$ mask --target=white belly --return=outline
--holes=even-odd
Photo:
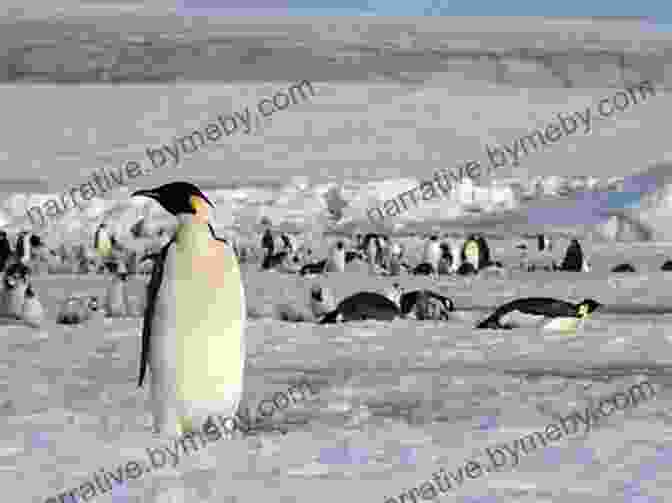
[[[544,330],[552,331],[571,332],[576,331],[581,325],[581,321],[583,321],[578,318],[570,317],[559,317],[551,320],[544,325]]]
[[[519,312],[520,311],[513,311],[508,313],[500,318],[500,324],[506,326],[523,328],[524,327],[529,327],[541,328],[545,331],[575,331],[579,326],[581,320],[574,317],[559,317],[553,318]]]
[[[518,328],[527,327],[539,327],[543,325],[546,320],[545,316],[528,314],[518,311],[513,311],[500,317],[500,325],[507,326]]]
[[[245,351],[244,335],[246,310],[243,289],[237,264],[229,270],[224,281],[213,281],[207,271],[197,271],[192,265],[193,257],[187,252],[177,252],[171,246],[165,264],[163,281],[157,297],[156,311],[152,326],[150,358],[153,394],[159,427],[172,430],[174,423],[187,416],[197,423],[202,422],[208,415],[216,413],[225,416],[232,416],[236,411],[242,392]]]
[[[106,301],[106,309],[109,316],[122,317],[127,315],[126,310],[126,302],[124,292],[124,285],[121,283],[115,283],[108,289]]]
[[[438,243],[433,242],[427,245],[424,253],[423,262],[429,263],[433,265],[435,269],[438,267],[438,263],[441,255],[441,251],[440,247]]]

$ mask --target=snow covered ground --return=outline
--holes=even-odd
[[[612,245],[588,249],[596,269],[589,274],[512,272],[508,279],[451,279],[401,278],[405,287],[426,285],[454,298],[458,311],[453,322],[366,322],[321,328],[311,323],[285,323],[265,317],[250,323],[244,403],[252,412],[260,401],[286,389],[302,375],[314,384],[319,393],[272,417],[289,433],[263,432],[256,436],[214,443],[181,458],[178,465],[148,472],[112,494],[98,495],[94,501],[135,502],[308,501],[383,501],[421,483],[442,467],[452,471],[468,459],[483,458],[484,448],[507,442],[540,429],[610,393],[623,391],[639,380],[648,379],[659,393],[652,400],[611,416],[596,431],[576,435],[524,457],[517,467],[464,482],[462,487],[443,496],[442,501],[470,501],[456,497],[492,497],[491,502],[629,501],[622,488],[637,480],[643,493],[663,501],[670,488],[668,464],[655,465],[669,433],[672,298],[667,291],[668,275],[656,271],[663,258],[672,254],[671,245],[614,249]],[[137,390],[140,319],[106,321],[103,325],[66,328],[50,325],[39,331],[16,326],[3,327],[3,449],[1,479],[6,492],[19,501],[41,502],[88,481],[101,468],[111,473],[131,460],[148,465],[147,448],[173,444],[150,433],[146,390]],[[543,334],[521,329],[508,332],[472,330],[475,321],[501,302],[526,295],[545,295],[576,300],[591,296],[609,306],[575,336]],[[287,300],[307,310],[306,297],[312,280],[248,269],[244,277],[251,310],[270,313],[273,305]],[[101,292],[106,288],[101,278],[46,277],[34,280],[38,291],[52,314],[57,300],[70,291]],[[359,290],[383,290],[392,280],[345,272],[324,279],[339,298]],[[347,446],[368,452],[368,464],[326,464],[321,450]],[[627,255],[641,273],[611,276],[607,270]],[[505,259],[512,242],[492,242],[495,257]],[[399,457],[414,448],[414,464]],[[132,293],[139,294],[143,281],[135,278]],[[645,306],[656,306],[667,311],[654,314]]]

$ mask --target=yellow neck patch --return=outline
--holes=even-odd
[[[209,206],[206,201],[199,197],[194,195],[190,196],[190,203],[192,208],[195,212],[195,217],[207,218],[209,210]]]

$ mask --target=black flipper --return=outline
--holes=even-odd
[[[215,233],[214,229],[211,223],[208,223],[208,225],[210,232],[212,238],[218,241],[225,243],[230,246],[233,250],[237,258],[239,256],[238,251],[234,243],[224,238],[218,237]]]
[[[162,282],[164,266],[169,246],[175,242],[175,236],[161,249],[160,254],[153,255],[154,263],[150,281],[147,287],[147,302],[144,315],[142,337],[142,346],[140,360],[140,369],[139,374],[138,387],[142,386],[147,367],[150,351],[151,326],[154,315],[158,293]]]
[[[337,309],[335,310],[330,312],[324,315],[322,319],[320,320],[318,324],[322,325],[323,324],[327,324],[336,323],[338,315],[341,312]]]

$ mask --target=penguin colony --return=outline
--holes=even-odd
[[[335,240],[324,258],[286,232],[277,233],[268,228],[263,232],[259,254],[253,249],[217,237],[209,220],[214,205],[193,183],[174,182],[149,190],[137,190],[131,196],[151,198],[174,217],[176,228],[171,233],[162,228],[152,235],[144,219],[131,228],[134,239],[145,241],[144,251],[121,244],[108,222],[100,222],[90,246],[81,243],[69,248],[62,244],[52,251],[38,236],[26,231],[17,233],[13,250],[7,232],[0,230],[0,270],[3,274],[0,292],[0,316],[39,329],[48,316],[32,280],[34,273],[102,274],[108,277],[105,295],[72,294],[60,301],[55,322],[74,326],[106,317],[142,316],[138,387],[144,385],[148,373],[154,432],[178,435],[198,430],[212,414],[233,416],[242,396],[245,359],[246,300],[239,263],[258,261],[260,270],[295,274],[304,280],[308,290],[306,312],[290,316],[280,313],[279,317],[288,321],[312,321],[322,324],[376,320],[452,320],[456,313],[455,301],[429,288],[407,290],[401,286],[405,278],[422,275],[435,279],[445,276],[466,278],[515,270],[493,259],[486,237],[475,233],[462,240],[436,235],[427,236],[416,264],[406,251],[405,246],[385,235],[374,233]],[[478,329],[510,329],[530,326],[571,332],[578,329],[588,317],[603,305],[590,298],[576,304],[553,298],[533,297],[510,300],[474,326]],[[578,240],[572,239],[561,262],[557,264],[550,253],[554,246],[549,236],[537,235],[535,246],[519,245],[522,272],[545,271],[590,272],[590,266]],[[361,291],[337,300],[329,288],[313,280],[317,277],[354,272],[399,278],[386,292]],[[144,298],[132,298],[128,293],[129,279],[149,275]],[[612,267],[612,273],[636,273],[634,265],[625,263]],[[672,260],[662,264],[661,271],[672,271]]]

